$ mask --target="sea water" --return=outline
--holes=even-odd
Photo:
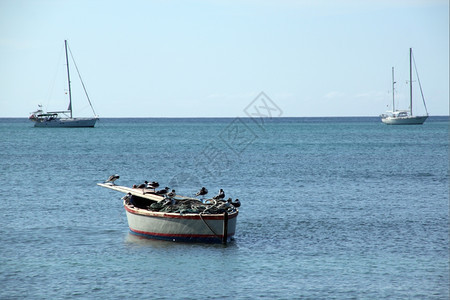
[[[2,208],[0,216],[0,299],[331,299],[448,299],[449,295],[449,127],[448,118],[430,118],[421,126],[386,126],[377,118],[286,118],[268,119],[236,118],[210,119],[101,119],[94,128],[34,128],[26,119],[0,119],[0,193]],[[120,175],[117,184],[129,186],[148,180],[176,189],[179,194],[192,196],[204,185],[212,197],[223,187],[227,196],[242,202],[238,218],[235,239],[227,245],[177,243],[144,239],[130,233],[121,200],[122,194],[95,185],[116,173]]]

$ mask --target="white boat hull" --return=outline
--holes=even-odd
[[[96,123],[97,119],[98,118],[54,118],[56,119],[48,120],[41,120],[43,121],[37,120],[35,122],[34,127],[94,127]]]
[[[381,119],[382,122],[388,125],[419,125],[423,124],[428,117],[429,116],[408,116],[406,117],[385,117]]]
[[[129,227],[132,233],[150,238],[173,241],[192,242],[223,243],[228,241],[233,237],[235,233],[238,211],[231,213],[226,217],[225,214],[186,214],[174,213],[154,212],[128,205],[124,203]],[[226,230],[226,240],[224,240],[224,234]]]

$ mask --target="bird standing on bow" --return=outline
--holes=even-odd
[[[157,195],[164,195],[168,193],[169,191],[169,187],[165,187],[164,189],[159,190],[155,192]]]
[[[105,183],[109,183],[108,182],[112,184],[112,185],[116,185],[115,184],[114,182],[121,177],[117,174],[114,175],[111,175],[105,182]]]
[[[137,188],[139,188],[143,189],[147,187],[148,183],[148,181],[144,181],[144,183],[138,185]]]
[[[147,188],[152,189],[155,191],[155,189],[159,187],[160,186],[158,182],[154,181],[152,182],[147,184]]]

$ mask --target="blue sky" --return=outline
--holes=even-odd
[[[408,108],[407,83],[409,68],[409,47],[413,49],[429,113],[435,115],[449,115],[449,2],[441,0],[314,1],[272,0],[214,1],[210,0],[158,1],[46,1],[0,0],[0,117],[27,117],[40,103],[50,110],[66,109],[68,101],[64,89],[64,62],[61,58],[65,39],[67,39],[96,111],[100,117],[228,117],[245,116],[244,109],[263,90],[282,111],[284,117],[323,116],[377,116],[391,107],[391,67],[396,69],[398,106]],[[72,64],[74,113],[79,116],[90,116],[90,111]],[[421,100],[416,98],[417,113],[423,112]]]

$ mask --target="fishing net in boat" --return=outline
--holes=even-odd
[[[223,214],[224,212],[233,213],[236,209],[233,205],[226,201],[216,201],[216,200],[204,203],[202,201],[195,199],[178,200],[172,201],[171,199],[167,199],[168,200],[153,203],[147,208],[151,211],[165,212],[170,213],[193,214],[199,213],[208,214]]]

